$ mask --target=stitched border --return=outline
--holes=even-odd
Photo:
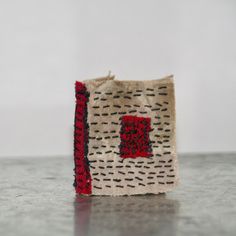
[[[89,93],[86,88],[85,84],[80,82],[76,81],[75,86],[76,108],[75,108],[74,131],[74,162],[75,166],[74,170],[75,174],[74,185],[76,193],[83,194],[92,194],[91,178],[89,165],[89,161],[87,157],[88,151],[88,146],[89,126],[87,120],[88,111],[87,109],[87,105],[89,98]]]

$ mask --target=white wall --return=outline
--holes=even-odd
[[[174,74],[176,80],[178,152],[199,152],[236,151],[235,139],[236,73],[236,1],[232,0],[171,0],[98,0],[39,0],[0,0],[0,156],[17,156],[66,155],[72,154],[73,146],[74,80],[106,75],[110,69],[120,79],[152,79],[161,77],[168,74]]]

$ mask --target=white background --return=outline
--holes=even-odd
[[[236,1],[232,0],[162,0],[93,0],[20,0],[0,0],[0,156],[26,156],[69,155],[73,154],[74,81],[106,75],[110,69],[118,79],[154,79],[170,74],[174,74],[176,83],[178,152],[213,152],[236,151],[235,139],[236,131],[235,117],[236,97]]]

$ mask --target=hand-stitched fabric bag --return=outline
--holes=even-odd
[[[87,80],[75,84],[76,96],[75,125],[74,135],[75,189],[77,194],[108,195],[127,195],[165,192],[171,190],[177,185],[178,179],[176,148],[175,121],[175,105],[173,75],[157,80],[129,81],[124,81],[114,79],[114,75],[102,78]]]

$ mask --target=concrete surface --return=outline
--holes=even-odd
[[[0,160],[0,236],[16,235],[23,236],[32,235],[36,236],[47,235],[53,236],[68,235],[80,236],[91,235],[117,236],[134,235],[165,235],[169,236],[176,235],[236,235],[236,154],[212,154],[210,155],[183,155],[179,157],[181,184],[175,191],[165,194],[157,195],[122,197],[75,197],[72,185],[73,179],[73,164],[72,157],[32,158],[6,158]]]

